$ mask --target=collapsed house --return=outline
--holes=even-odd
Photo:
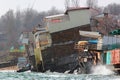
[[[76,8],[65,10],[67,11],[63,14],[56,15],[50,16],[45,17],[46,25],[45,30],[44,30],[41,28],[34,30],[34,34],[35,44],[36,46],[34,48],[35,50],[36,48],[35,53],[37,64],[40,64],[42,67],[42,69],[47,70],[49,69],[53,71],[64,72],[64,71],[69,70],[73,68],[78,64],[76,60],[76,59],[78,55],[75,49],[74,50],[75,43],[79,41],[80,40],[84,40],[88,39],[79,35],[79,30],[91,31],[90,24],[90,13],[89,8],[86,7],[82,8]],[[39,48],[39,52],[37,52],[37,51]],[[37,54],[40,52],[42,54]],[[39,56],[41,57],[38,57]]]

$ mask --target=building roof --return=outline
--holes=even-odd
[[[58,17],[64,16],[66,14],[57,14],[59,15],[54,15],[45,17],[46,19]]]
[[[81,7],[77,8],[74,7],[67,9],[65,13],[66,14],[70,11],[82,10],[91,9],[88,7]]]
[[[91,9],[88,7],[81,7],[77,8],[73,7],[75,8],[72,7],[68,9],[67,9],[64,14],[60,14],[50,16],[44,17],[47,19],[58,17],[62,17],[66,15],[65,14],[68,14],[69,10],[70,11],[82,10]]]

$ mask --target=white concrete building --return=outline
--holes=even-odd
[[[85,8],[75,8],[67,10],[66,11],[64,14],[55,15],[51,16],[47,16],[45,19],[47,24],[48,30],[50,33],[58,32],[61,31],[73,28],[84,25],[89,24],[90,24],[90,11],[88,7],[83,7]]]

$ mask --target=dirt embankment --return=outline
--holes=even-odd
[[[0,68],[0,70],[18,70],[17,66],[12,66],[8,67]]]

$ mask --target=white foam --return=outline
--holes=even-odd
[[[99,75],[99,74],[102,75],[111,75],[115,73],[104,65],[98,65],[93,67],[92,66],[91,72],[92,70],[92,74]]]

